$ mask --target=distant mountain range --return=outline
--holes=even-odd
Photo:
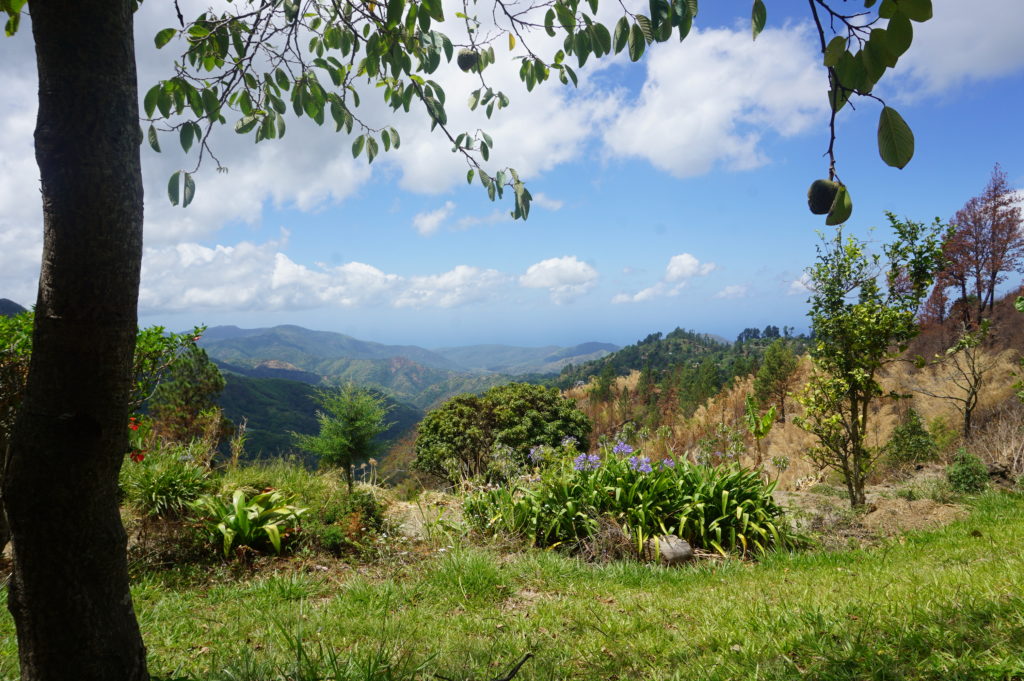
[[[607,343],[589,342],[570,347],[551,346],[535,347],[524,347],[501,345],[483,345],[437,348],[433,352],[469,370],[492,372],[511,375],[557,373],[567,364],[576,364],[600,358],[620,349],[619,346]]]
[[[231,325],[208,328],[199,342],[224,373],[228,384],[219,401],[227,417],[236,423],[247,417],[249,438],[247,450],[256,455],[271,455],[291,449],[291,432],[312,432],[316,431],[314,392],[316,385],[347,382],[384,391],[394,406],[389,418],[396,424],[383,437],[393,441],[408,434],[429,408],[455,394],[480,391],[525,375],[556,374],[563,366],[602,357],[619,348],[607,343],[587,343],[571,347],[549,346],[533,348],[502,345],[481,345],[430,350],[416,346],[383,344],[364,341],[343,334],[313,330],[289,325],[245,330]]]
[[[586,343],[569,348],[554,346],[532,348],[498,345],[482,345],[431,350],[412,345],[388,345],[360,340],[344,334],[312,330],[285,324],[271,328],[243,329],[231,325],[208,328],[200,343],[223,369],[256,378],[284,378],[309,384],[347,382],[379,388],[421,409],[460,392],[477,392],[526,374],[555,374],[568,364],[583,362],[606,355],[619,348],[606,343]]]
[[[213,357],[226,362],[244,364],[274,360],[325,376],[337,375],[346,363],[338,360],[386,360],[401,358],[429,368],[461,372],[498,373],[513,375],[532,373],[557,373],[564,365],[596,359],[619,349],[616,345],[592,342],[569,347],[554,346],[524,347],[501,345],[479,345],[439,348],[431,350],[411,345],[389,345],[361,340],[340,333],[316,331],[293,325],[283,325],[270,328],[244,329],[234,326],[211,327],[204,333],[202,344]]]

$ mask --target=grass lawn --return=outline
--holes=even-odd
[[[755,564],[729,561],[676,570],[631,563],[590,565],[550,552],[533,551],[507,556],[484,548],[458,547],[409,564],[378,565],[364,575],[358,570],[290,570],[238,579],[225,570],[190,567],[141,575],[135,582],[134,597],[155,678],[249,679],[449,679],[487,681],[503,675],[527,652],[534,653],[515,679],[642,679],[719,680],[732,679],[897,680],[1024,680],[1024,496],[990,493],[974,500],[971,516],[938,531],[907,535],[870,550],[779,554]],[[17,659],[12,622],[5,610],[0,617],[0,678],[17,678]]]

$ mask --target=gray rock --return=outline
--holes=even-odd
[[[666,565],[676,565],[684,563],[694,558],[694,551],[688,542],[674,535],[663,535],[647,540],[644,545],[643,557],[647,560],[657,560]]]

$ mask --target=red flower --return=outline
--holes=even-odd
[[[131,460],[138,463],[143,461],[145,457],[144,454],[146,450],[133,450],[129,455]]]

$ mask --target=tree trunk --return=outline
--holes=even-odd
[[[141,257],[143,199],[139,152],[140,139],[131,1],[48,0],[29,3],[39,76],[39,105],[35,142],[42,187],[44,243],[28,386],[14,430],[4,492],[15,555],[8,604],[16,625],[22,679],[147,680],[145,651],[129,594],[125,533],[118,513],[117,477],[127,445],[127,422]]]

